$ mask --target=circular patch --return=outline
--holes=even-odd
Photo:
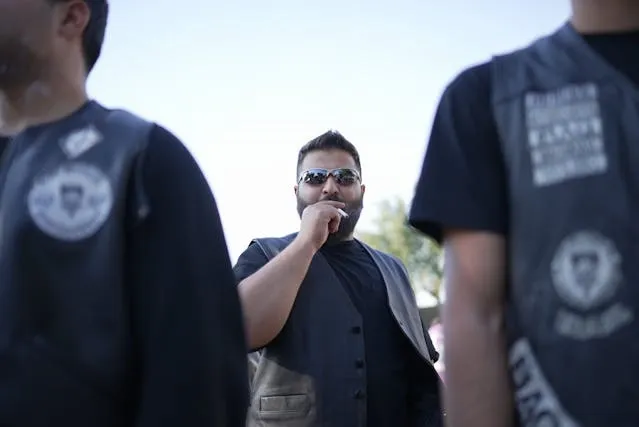
[[[558,295],[574,308],[587,310],[597,306],[607,301],[614,296],[621,278],[621,257],[612,241],[599,233],[588,231],[580,231],[565,238],[561,243],[555,255],[551,266],[553,282]]]
[[[28,195],[28,209],[31,217],[40,230],[52,237],[67,241],[78,241],[89,237],[96,233],[109,217],[113,204],[113,193],[111,185],[107,176],[95,166],[83,163],[71,163],[63,166],[51,173],[37,178]]]

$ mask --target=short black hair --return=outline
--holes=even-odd
[[[108,0],[84,0],[91,12],[89,21],[83,35],[83,52],[87,73],[88,74],[91,72],[100,56],[104,40],[108,18],[109,8]],[[48,0],[53,4],[66,2],[70,0]]]
[[[355,146],[336,130],[330,130],[305,144],[300,150],[298,156],[297,169],[297,173],[299,176],[301,166],[305,158],[309,153],[314,151],[337,150],[341,150],[346,152],[352,156],[358,171],[361,176],[361,164],[359,154]]]

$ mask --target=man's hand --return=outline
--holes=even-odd
[[[335,201],[321,201],[305,208],[302,214],[301,221],[300,231],[298,236],[300,240],[312,245],[315,250],[319,250],[326,241],[331,233],[337,232],[342,216],[338,210],[346,206],[344,203]]]

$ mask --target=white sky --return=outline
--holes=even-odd
[[[433,113],[443,87],[464,67],[487,59],[493,54],[517,48],[560,25],[569,16],[568,0],[360,0],[315,2],[298,0],[192,0],[184,3],[173,0],[111,0],[112,12],[103,56],[88,83],[92,96],[108,106],[124,108],[164,125],[178,135],[191,150],[208,178],[218,202],[232,259],[236,259],[252,238],[285,234],[297,230],[298,222],[293,191],[297,151],[301,145],[332,127],[340,131],[360,149],[367,192],[362,227],[370,226],[376,202],[397,195],[410,199],[418,175]]]

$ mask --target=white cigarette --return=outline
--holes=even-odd
[[[339,208],[337,210],[340,215],[344,218],[347,218],[349,215],[343,210]]]

